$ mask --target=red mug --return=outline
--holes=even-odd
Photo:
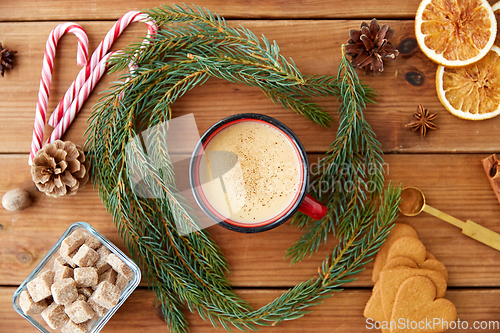
[[[272,229],[280,225],[290,218],[297,210],[315,219],[320,219],[324,217],[327,211],[326,207],[307,194],[309,182],[309,164],[306,152],[300,141],[294,133],[285,125],[279,121],[271,117],[265,115],[252,113],[245,113],[230,116],[217,122],[204,133],[198,142],[194,150],[190,161],[189,174],[191,188],[196,201],[205,214],[218,224],[227,229],[239,232],[248,233],[253,233],[265,231]],[[268,219],[254,223],[236,221],[230,217],[226,216],[213,207],[205,195],[200,177],[200,165],[205,149],[210,142],[219,132],[228,127],[241,122],[259,122],[264,123],[279,131],[289,140],[297,155],[299,163],[300,182],[293,198],[286,208]]]

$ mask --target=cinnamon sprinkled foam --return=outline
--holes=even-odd
[[[279,130],[265,123],[250,120],[231,125],[223,129],[211,139],[205,149],[207,159],[203,159],[200,165],[200,178],[205,196],[212,207],[220,214],[234,221],[242,223],[259,223],[274,218],[280,214],[295,200],[296,194],[299,189],[301,166],[297,151],[288,137]]]

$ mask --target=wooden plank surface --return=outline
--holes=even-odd
[[[435,93],[435,71],[438,67],[417,50],[413,55],[399,57],[395,62],[387,64],[385,72],[378,76],[366,76],[361,70],[360,77],[380,94],[376,104],[370,104],[365,114],[374,129],[386,152],[493,152],[499,147],[492,135],[500,125],[500,117],[488,121],[474,122],[457,119],[443,108]],[[20,52],[15,57],[15,69],[7,72],[0,82],[0,152],[16,153],[29,151],[39,84],[41,65],[46,37],[57,22],[0,23],[0,39],[5,45]],[[188,93],[173,106],[175,116],[194,112],[200,133],[204,131],[217,120],[236,112],[256,112],[271,115],[289,125],[297,134],[309,152],[322,152],[327,150],[335,135],[336,123],[329,129],[324,129],[281,107],[273,104],[257,89],[213,79]],[[231,21],[232,25],[241,24],[253,30],[257,35],[264,33],[269,38],[278,42],[285,56],[292,57],[304,74],[335,74],[340,58],[339,46],[347,41],[349,28],[358,28],[360,21],[328,21]],[[64,36],[57,51],[49,111],[53,110],[79,70],[75,62],[76,40],[71,36]],[[425,140],[405,127],[420,103],[433,112],[440,112],[436,122],[440,129],[430,133]],[[99,97],[98,93],[106,89],[115,76],[111,75],[100,82],[64,138],[80,144],[84,141],[82,137],[91,108]],[[91,49],[95,48],[111,26],[111,22],[92,22],[82,22],[90,37]],[[412,21],[390,21],[390,26],[396,29],[395,46],[414,35]],[[119,40],[115,48],[120,48],[146,32],[145,25],[136,23]],[[317,100],[336,119],[337,101],[333,98]],[[406,80],[407,73],[416,73],[423,77],[422,86],[414,86]]]
[[[0,195],[22,183],[34,194],[35,201],[33,206],[22,212],[12,213],[0,209],[0,245],[0,285],[15,285],[21,283],[69,225],[76,221],[86,221],[123,249],[123,245],[112,223],[111,217],[104,209],[96,192],[89,186],[76,196],[54,199],[36,192],[29,178],[29,169],[26,162],[26,155],[0,155],[0,169],[8,176],[0,178]],[[405,186],[418,186],[425,194],[429,204],[462,220],[470,219],[500,233],[500,208],[482,168],[481,159],[484,155],[409,155],[395,154],[385,156],[388,172],[386,177],[396,184],[401,183]],[[336,243],[332,240],[312,257],[292,266],[283,257],[287,248],[299,237],[300,231],[290,226],[288,222],[277,228],[261,234],[240,234],[215,226],[208,229],[227,257],[231,268],[230,279],[236,287],[260,287],[265,286],[280,287],[291,286],[316,274],[317,268]],[[446,265],[450,273],[449,286],[500,286],[500,256],[498,252],[462,235],[458,229],[423,213],[416,218],[400,217],[398,221],[409,223],[415,227],[426,247]],[[369,270],[360,274],[352,286],[372,287]],[[310,155],[311,163],[315,163],[320,155]]]
[[[201,0],[194,2],[197,6],[209,8],[209,10],[227,18],[272,18],[276,19],[287,18],[339,18],[362,17],[368,19],[375,17],[380,18],[413,18],[420,1],[416,0],[402,1],[395,0],[381,1],[367,1],[361,5],[354,2],[339,0],[315,0],[293,1],[282,0],[270,1],[253,1],[237,0],[233,1],[215,0]],[[62,2],[55,0],[26,0],[19,2],[12,0],[3,0],[0,4],[0,21],[30,21],[57,20],[63,17],[68,20],[113,20],[117,19],[126,12],[132,10],[139,10],[157,7],[163,4],[174,4],[171,2],[160,2],[152,0],[143,0],[139,2],[113,0],[103,1],[94,0],[82,2],[74,0],[70,0]]]
[[[314,307],[312,312],[299,319],[301,325],[297,325],[298,321],[287,322],[281,323],[275,327],[262,327],[259,332],[286,333],[353,333],[378,331],[373,329],[368,329],[363,313],[363,309],[371,294],[371,290],[345,290],[326,300],[323,304]],[[500,293],[499,289],[484,289],[480,290],[472,289],[449,289],[445,297],[455,304],[461,322],[465,322],[469,329],[460,329],[459,332],[497,332],[500,324],[500,318],[498,314],[498,300]],[[148,332],[167,332],[166,326],[162,320],[160,311],[155,305],[154,292],[143,289],[139,289],[134,292],[103,329],[103,333],[119,332],[123,333]],[[29,322],[23,319],[15,312],[10,303],[15,289],[3,287],[0,291],[0,318],[2,318],[2,333],[34,332],[34,329]],[[263,306],[281,294],[285,290],[257,290],[238,290],[237,293],[251,304],[254,309]],[[222,329],[214,329],[209,322],[202,321],[196,313],[186,313],[191,333],[226,332]],[[472,330],[475,321],[484,321],[483,325],[490,325],[490,329]]]
[[[383,18],[414,19],[420,0],[401,1],[397,0],[375,1],[366,1],[361,4],[356,2],[340,0],[313,0],[291,1],[284,0],[266,1],[253,1],[237,0],[233,1],[215,0],[202,0],[193,2],[201,7],[206,7],[211,11],[229,19],[246,19],[250,18],[259,19],[316,19],[361,18],[366,19]],[[102,1],[96,0],[85,1],[69,0],[63,2],[56,0],[25,0],[21,2],[13,0],[3,0],[0,4],[0,21],[34,21],[57,20],[63,17],[67,20],[116,20],[129,10],[142,10],[157,7],[163,4],[171,5],[175,3],[180,4],[183,2],[160,2],[152,0],[143,0],[136,2],[113,0]],[[487,0],[493,5],[497,0]]]
[[[470,219],[500,233],[500,208],[482,168],[481,159],[498,150],[495,134],[500,124],[500,117],[482,122],[469,122],[453,117],[442,107],[435,93],[435,65],[421,53],[415,43],[413,18],[420,0],[397,1],[393,0],[356,2],[340,0],[262,1],[242,1],[201,0],[196,3],[224,16],[232,26],[241,25],[278,42],[284,56],[292,58],[304,74],[335,74],[340,58],[340,46],[347,41],[349,29],[358,28],[361,21],[377,17],[397,31],[393,43],[404,52],[395,62],[386,64],[386,71],[378,76],[366,76],[360,71],[360,78],[380,93],[377,104],[370,105],[365,114],[387,153],[401,153],[386,155],[388,181],[406,186],[417,186],[423,190],[430,205],[463,220]],[[58,199],[49,198],[35,190],[26,161],[29,150],[45,42],[50,31],[60,22],[71,20],[80,23],[88,33],[92,52],[118,17],[129,11],[158,6],[162,2],[143,0],[138,2],[110,0],[105,1],[1,0],[0,5],[0,43],[19,52],[14,59],[15,69],[7,72],[0,82],[0,196],[10,189],[21,186],[33,193],[34,205],[23,212],[13,213],[0,209],[0,333],[35,332],[34,328],[14,312],[11,303],[12,294],[68,226],[75,221],[87,221],[121,248],[125,248],[95,191],[89,186],[76,196]],[[500,253],[462,235],[457,228],[424,214],[417,217],[401,217],[397,220],[414,226],[426,247],[447,266],[450,276],[447,298],[456,304],[460,320],[473,324],[474,320],[500,321]],[[229,278],[238,293],[256,309],[278,296],[289,287],[316,274],[318,265],[336,244],[333,239],[311,257],[293,266],[283,259],[286,250],[301,234],[287,223],[278,228],[262,234],[243,235],[215,226],[208,229],[230,262]],[[287,110],[272,104],[259,90],[214,79],[190,92],[174,105],[174,117],[194,112],[200,134],[220,118],[239,112],[258,112],[273,116],[290,126],[299,136],[314,163],[327,150],[335,135],[336,123],[329,129],[322,129]],[[262,332],[368,332],[362,312],[371,292],[371,263],[353,283],[300,320],[284,323],[274,328],[263,328]],[[152,292],[140,287],[101,332],[167,332]],[[75,63],[76,39],[72,36],[65,36],[58,47],[49,110],[53,109],[79,70]],[[404,127],[420,103],[439,115],[435,123],[441,128],[431,132],[425,140]],[[82,144],[86,121],[99,95],[116,76],[111,75],[102,79],[64,139]],[[147,32],[144,24],[136,23],[126,30],[113,49],[119,49]],[[214,332],[212,325],[203,321],[195,314],[187,314],[191,332]],[[333,98],[317,100],[337,120],[338,102]],[[499,329],[485,329],[480,332],[497,332]],[[469,328],[459,332],[478,332]]]

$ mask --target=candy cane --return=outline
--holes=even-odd
[[[81,108],[81,107],[88,97],[100,79],[106,71],[107,66],[107,62],[112,55],[118,52],[110,52],[104,56],[91,73],[90,76],[80,90],[77,97],[73,101],[69,108],[64,114],[54,129],[47,143],[55,142],[53,141],[60,139],[72,122]]]
[[[65,94],[62,100],[52,114],[48,122],[51,126],[56,127],[58,123],[66,111],[71,105],[75,96],[78,94],[81,88],[85,83],[94,69],[99,63],[104,55],[108,52],[114,42],[131,23],[139,21],[147,24],[148,28],[148,38],[159,30],[155,22],[150,19],[148,15],[137,11],[130,11],[121,17],[114,25],[94,52],[87,66],[81,70],[77,77]],[[148,39],[147,39],[142,43],[148,43]]]
[[[44,130],[46,119],[46,115],[50,89],[55,55],[58,42],[63,35],[69,32],[75,34],[78,39],[77,58],[77,64],[84,66],[87,64],[88,52],[88,38],[86,33],[80,25],[70,22],[59,24],[59,25],[51,31],[47,40],[45,54],[44,54],[38,98],[35,118],[33,135],[30,154],[28,163],[31,165],[36,152],[41,148],[44,135]]]

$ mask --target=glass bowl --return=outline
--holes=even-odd
[[[69,227],[26,279],[15,292],[12,300],[14,309],[40,331],[46,333],[61,332],[62,326],[54,330],[47,325],[40,314],[32,316],[25,315],[19,304],[19,295],[27,288],[27,284],[35,278],[47,268],[52,269],[54,260],[57,255],[62,242],[64,239],[78,229],[83,229],[96,238],[113,253],[132,269],[133,273],[133,277],[121,292],[117,305],[110,309],[101,317],[91,319],[88,329],[88,333],[96,333],[100,331],[118,309],[136,288],[140,282],[141,278],[141,273],[139,267],[119,249],[89,224],[84,222],[76,222]]]

